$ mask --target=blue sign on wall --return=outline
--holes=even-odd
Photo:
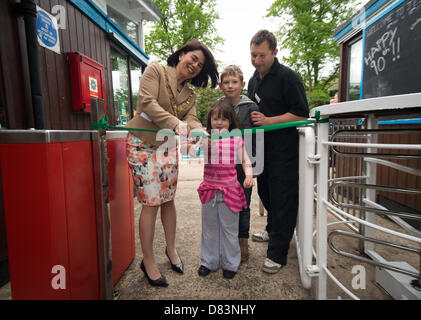
[[[55,18],[42,9],[37,6],[36,30],[39,44],[60,54],[59,44],[58,29],[56,21],[52,20]]]

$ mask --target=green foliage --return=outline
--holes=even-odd
[[[333,39],[333,35],[336,28],[348,18],[351,16],[352,8],[355,8],[356,0],[276,0],[268,10],[268,16],[278,17],[280,16],[285,17],[279,31],[276,34],[280,41],[281,48],[289,50],[290,53],[288,57],[284,57],[283,61],[289,66],[296,70],[300,75],[306,88],[310,108],[329,102],[328,90],[338,78],[339,62],[339,46]],[[325,69],[327,66],[331,66],[330,70]]]
[[[349,89],[349,95],[347,100],[349,101],[358,100],[360,99],[360,84],[350,84]]]
[[[121,88],[114,90],[114,100],[116,104],[117,102],[119,106],[123,101],[126,104],[124,105],[128,105],[129,93],[129,92],[128,88]]]
[[[329,104],[330,100],[329,91],[315,87],[312,91],[307,91],[307,97],[310,108],[313,107],[322,105]]]
[[[214,50],[219,44],[223,44],[224,40],[218,35],[215,26],[215,22],[219,17],[216,8],[216,0],[153,0],[156,6],[160,9],[163,16],[161,20],[154,22],[150,32],[145,37],[145,45],[146,51],[157,58],[161,62],[166,61],[167,57],[186,43],[192,40],[198,40],[207,45],[210,50]],[[223,95],[221,89],[203,88],[198,88],[192,87],[197,94],[197,100],[196,105],[197,115],[200,121],[205,125],[208,108],[218,99]]]
[[[219,44],[223,44],[223,39],[217,35],[217,31],[215,27],[215,21],[220,18],[216,10],[216,0],[154,0],[155,5],[160,9],[163,16],[161,20],[154,22],[153,27],[149,34],[145,36],[145,42],[146,52],[150,53],[155,56],[161,61],[165,61],[169,55],[173,53],[184,44],[192,40],[198,40],[206,44],[212,50]]]
[[[193,88],[197,95],[196,108],[196,110],[198,119],[200,120],[204,127],[206,124],[206,119],[209,107],[216,101],[223,96],[223,92],[220,88],[214,89],[213,89],[208,86],[207,88]]]

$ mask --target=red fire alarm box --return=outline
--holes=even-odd
[[[106,111],[105,96],[105,84],[104,69],[102,65],[88,57],[78,52],[72,52],[68,53],[71,77],[73,102],[73,111],[90,112],[91,109],[90,102],[91,97],[96,97],[104,100],[104,107]]]

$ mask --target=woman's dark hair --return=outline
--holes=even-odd
[[[196,50],[201,50],[205,57],[205,61],[203,66],[199,74],[194,78],[190,80],[191,84],[198,87],[206,88],[210,77],[212,83],[211,88],[215,88],[218,83],[219,75],[213,54],[209,50],[206,45],[196,40],[194,40],[189,42],[184,45],[174,53],[169,56],[167,60],[168,66],[176,67],[179,62],[179,57],[181,53],[185,53]]]
[[[230,123],[229,130],[230,131],[234,129],[240,129],[241,127],[240,123],[234,110],[232,106],[228,101],[227,99],[221,99],[217,101],[210,107],[210,108],[207,115],[207,131],[210,135],[212,130],[211,123],[211,118],[213,114],[217,114],[219,119],[221,117],[228,119]]]

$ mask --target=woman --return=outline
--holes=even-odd
[[[206,87],[210,77],[212,89],[217,85],[219,76],[213,55],[205,45],[198,41],[191,41],[182,47],[168,58],[166,67],[154,62],[147,67],[141,78],[136,116],[128,122],[127,127],[153,130],[168,129],[172,130],[178,135],[187,135],[192,131],[203,131],[202,126],[196,115],[196,96],[194,91],[186,84],[190,82],[195,87]],[[164,141],[158,137],[156,132],[144,131],[129,131],[127,139],[127,154],[129,165],[133,175],[136,187],[138,201],[143,204],[139,221],[139,233],[143,256],[141,268],[151,285],[158,286],[168,286],[166,279],[159,271],[154,259],[153,250],[153,244],[156,216],[159,208],[161,208],[161,218],[165,234],[166,246],[165,251],[173,270],[183,274],[183,264],[176,251],[175,245],[176,223],[176,209],[174,203],[178,174],[178,158],[170,159],[168,153],[159,154],[160,146],[162,150]]]

